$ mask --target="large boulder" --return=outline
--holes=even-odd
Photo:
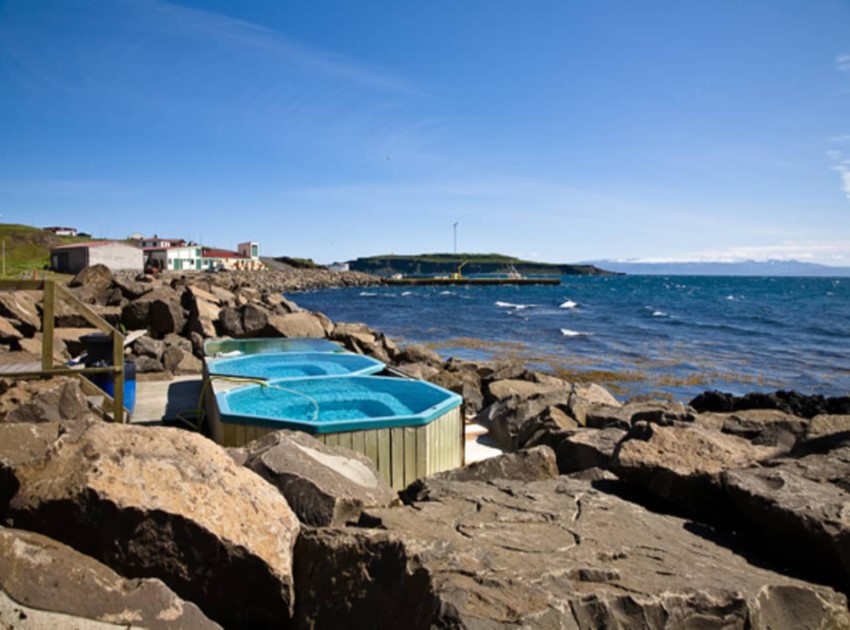
[[[205,617],[195,604],[181,600],[158,579],[125,579],[106,566],[56,541],[36,533],[0,527],[0,628],[25,628],[96,627],[86,622],[102,622],[102,627],[141,627],[153,629],[211,629],[221,627]]]
[[[90,413],[89,405],[77,378],[63,377],[55,377],[42,381],[17,381],[0,395],[0,422],[68,422],[86,419]]]
[[[233,458],[264,478],[279,490],[302,523],[313,526],[342,525],[349,521],[356,521],[364,507],[388,506],[397,502],[397,496],[376,470],[374,463],[363,455],[341,447],[329,447],[303,432],[283,430],[268,435],[240,449],[230,449]]]
[[[557,379],[553,381],[541,383],[530,381],[515,379],[505,379],[491,382],[487,388],[487,395],[484,400],[490,403],[512,396],[518,396],[524,398],[528,398],[537,395],[542,395],[557,392],[567,392],[571,386],[568,382]]]
[[[436,367],[442,365],[442,361],[439,355],[434,351],[424,346],[415,344],[408,344],[401,348],[394,359],[400,364],[405,363],[424,363]]]
[[[217,332],[215,323],[219,318],[222,309],[214,302],[203,298],[195,294],[190,303],[189,331],[200,333],[205,338],[217,337]]]
[[[367,624],[372,628],[572,628],[724,628],[783,629],[843,627],[850,623],[846,598],[832,589],[799,581],[755,563],[703,534],[696,525],[675,517],[656,514],[640,506],[595,490],[586,482],[561,478],[535,482],[509,481],[444,483],[436,500],[416,503],[413,507],[370,510],[363,518],[370,528],[317,529],[302,532],[295,550],[296,624],[298,628],[341,628]]]
[[[695,418],[695,412],[681,403],[664,400],[638,400],[615,406],[608,404],[593,403],[583,409],[584,417],[584,425],[591,428],[604,428],[613,427],[628,430],[635,423],[641,421],[664,425],[679,423],[693,422]]]
[[[626,431],[616,428],[606,429],[583,429],[574,431],[563,439],[556,448],[558,470],[563,474],[573,473],[592,468],[609,469],[611,460],[619,443],[626,435]]]
[[[299,312],[269,317],[268,323],[263,332],[263,336],[274,337],[302,337],[321,338],[325,337],[325,328],[322,320],[316,314],[307,312]]]
[[[29,292],[21,291],[0,292],[0,316],[19,322],[16,327],[21,334],[26,337],[31,337],[37,332],[41,330],[41,319],[35,298]]]
[[[775,446],[785,446],[789,449],[794,445],[797,439],[805,435],[809,420],[791,415],[780,410],[764,409],[750,409],[723,414],[723,422],[721,428],[723,432],[746,438],[756,444]]]
[[[777,460],[768,467],[725,471],[722,484],[735,509],[759,541],[768,543],[778,558],[805,569],[810,574],[831,582],[846,591],[850,591],[850,438],[844,443],[824,453],[812,453],[799,458],[788,457]]]
[[[182,597],[198,604],[205,614],[226,626],[279,627],[288,622],[292,600],[291,550],[300,525],[284,499],[274,488],[250,471],[236,465],[221,448],[198,434],[172,429],[93,423],[77,434],[60,435],[41,459],[31,456],[22,463],[5,465],[18,487],[4,515],[18,527],[43,533],[103,562],[126,577],[158,577]],[[0,425],[0,444],[4,443],[4,431],[9,425]]]
[[[821,414],[813,418],[808,425],[805,437],[807,441],[825,438],[832,436],[843,435],[850,439],[850,415],[826,414]]]
[[[13,321],[0,316],[0,343],[7,344],[13,344],[23,339],[23,335]]]
[[[161,337],[171,332],[182,333],[186,325],[187,318],[181,302],[181,294],[169,287],[160,287],[142,296],[122,309],[121,322],[127,329],[141,329],[146,328]]]
[[[465,412],[468,415],[476,415],[481,409],[484,401],[481,389],[481,379],[474,370],[448,371],[443,370],[432,375],[427,379],[433,383],[463,396]]]
[[[257,303],[252,302],[241,307],[242,328],[245,336],[250,337],[261,335],[267,325],[270,314],[266,308]]]
[[[722,488],[721,475],[726,470],[747,467],[775,456],[780,452],[776,448],[754,445],[744,438],[706,429],[699,426],[668,426],[639,422],[618,445],[611,463],[612,469],[620,478],[637,485],[690,512],[714,520],[723,520],[729,516],[727,501]]]
[[[554,391],[525,398],[518,396],[511,396],[501,400],[483,409],[477,417],[476,421],[488,427],[491,435],[502,448],[512,451],[522,447],[519,435],[529,435],[522,432],[524,425],[551,407],[565,406],[569,395],[568,391]]]
[[[602,386],[595,383],[577,383],[573,385],[571,395],[568,402],[568,410],[571,416],[582,426],[587,426],[586,413],[588,409],[594,406],[603,406],[615,408],[622,405],[611,392]]]
[[[106,266],[102,264],[97,264],[85,268],[81,271],[70,281],[68,286],[72,288],[77,298],[85,303],[106,305],[107,296],[112,286],[114,278],[110,269]]]

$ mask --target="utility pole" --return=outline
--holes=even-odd
[[[457,230],[458,222],[453,223],[454,237],[454,241],[453,253],[457,255]]]

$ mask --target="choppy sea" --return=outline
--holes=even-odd
[[[570,379],[578,376],[607,384],[623,395],[663,392],[683,400],[711,388],[737,393],[793,389],[809,394],[850,395],[850,278],[656,276],[564,277],[560,286],[416,287],[380,287],[328,289],[286,296],[307,309],[321,311],[336,321],[363,322],[400,340],[433,345],[442,355],[471,359],[516,358],[543,369],[555,370]]]

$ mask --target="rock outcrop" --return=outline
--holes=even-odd
[[[679,518],[655,514],[635,504],[595,490],[584,482],[562,478],[538,482],[445,482],[438,496],[409,508],[369,510],[366,528],[321,529],[302,532],[295,549],[296,627],[347,627],[353,619],[368,619],[372,628],[479,627],[483,628],[718,627],[757,628],[845,627],[850,621],[846,598],[833,590],[794,579],[750,563],[738,553],[714,540],[708,531]]]
[[[379,474],[370,459],[356,452],[340,447],[328,447],[303,432],[283,430],[268,435],[241,448],[228,450],[234,460],[260,475],[280,491],[302,523],[312,526],[342,525],[349,521],[357,521],[363,508],[388,506],[398,502],[397,496]]]
[[[59,435],[46,454],[0,465],[6,471],[4,487],[17,486],[4,515],[17,527],[43,533],[101,561],[126,577],[157,577],[181,596],[199,605],[205,614],[226,626],[280,627],[289,620],[292,597],[291,550],[299,530],[298,520],[276,490],[253,473],[235,464],[221,448],[199,435],[173,429],[152,429],[98,422],[90,425],[77,435]],[[10,427],[43,425],[0,425],[0,444],[6,440],[5,430]]]
[[[154,630],[183,629],[211,629],[221,627],[211,621],[192,603],[183,601],[157,579],[126,579],[99,562],[47,537],[35,533],[0,527],[0,628],[41,628],[90,627],[98,622],[104,627],[142,627]]]

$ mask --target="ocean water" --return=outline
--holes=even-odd
[[[400,340],[433,345],[441,355],[472,359],[515,358],[565,376],[606,383],[623,396],[662,391],[683,400],[711,388],[737,393],[791,388],[808,394],[850,395],[850,278],[645,276],[585,277],[565,276],[560,286],[422,287],[380,287],[328,289],[286,296],[306,308],[323,312],[336,321],[363,322]]]

